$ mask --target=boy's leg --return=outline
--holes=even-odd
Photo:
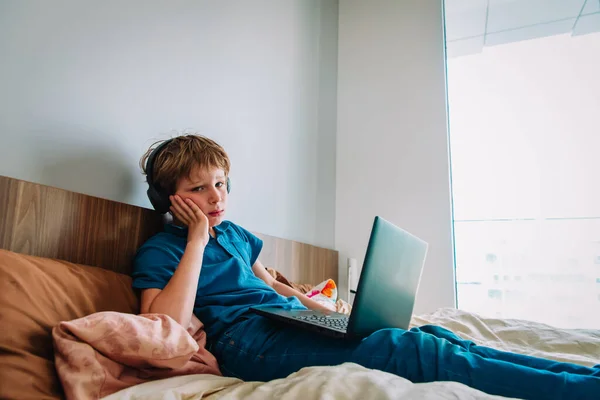
[[[560,362],[552,360],[528,356],[519,354],[496,350],[488,347],[480,346],[471,341],[462,339],[452,332],[444,328],[433,325],[426,325],[418,328],[419,331],[431,334],[438,338],[446,339],[452,343],[459,346],[470,353],[479,355],[485,358],[491,358],[540,370],[544,370],[557,373],[566,372],[573,374],[588,375],[600,377],[600,364],[591,368],[575,364]]]
[[[418,330],[406,331],[395,329],[381,330],[362,340],[352,341],[333,339],[299,329],[281,326],[259,316],[252,316],[247,320],[236,324],[215,341],[212,349],[219,362],[224,374],[247,380],[266,381],[284,377],[306,366],[336,365],[346,362],[353,362],[367,367],[390,372],[415,382],[448,381],[457,381],[490,394],[529,399],[575,399],[596,398],[600,392],[600,378],[592,376],[596,371],[582,366],[581,374],[559,373],[541,370],[509,362],[510,354],[489,349],[486,355],[470,353],[469,349]],[[574,367],[569,364],[560,364],[566,371]]]

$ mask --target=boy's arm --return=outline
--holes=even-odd
[[[168,315],[185,328],[189,326],[192,316],[195,297],[203,259],[204,246],[189,242],[178,266],[173,275],[163,290],[157,289],[146,289],[141,292],[141,313],[158,313]]]
[[[156,313],[167,314],[181,325],[187,329],[191,320],[203,258],[204,251],[209,239],[209,226],[207,216],[189,199],[184,200],[177,196],[171,196],[171,211],[177,218],[188,226],[187,244],[182,257],[173,275],[163,290],[155,289],[147,289],[142,292],[141,313]]]
[[[286,297],[297,297],[303,305],[310,309],[317,311],[336,311],[334,306],[329,307],[313,300],[295,289],[284,284],[278,281],[270,275],[260,261],[258,259],[253,266],[252,269],[255,275],[261,279],[275,290],[279,294]]]

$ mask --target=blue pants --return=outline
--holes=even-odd
[[[407,331],[399,329],[382,329],[361,340],[334,339],[304,330],[279,324],[257,315],[252,315],[235,323],[217,338],[210,338],[211,350],[219,362],[223,374],[249,381],[267,381],[288,376],[304,367],[334,365],[349,362],[399,375],[415,383],[437,381],[456,381],[490,394],[527,399],[600,399],[600,366],[591,368],[510,353],[479,346],[460,338],[444,328],[429,325]]]

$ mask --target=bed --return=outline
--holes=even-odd
[[[66,398],[57,372],[53,334],[61,324],[104,313],[138,318],[139,306],[137,294],[131,289],[130,269],[135,250],[149,237],[161,229],[161,218],[150,210],[6,177],[0,178],[0,398],[13,399],[31,398],[40,399]],[[245,382],[211,373],[198,373],[154,379],[109,393],[100,391],[89,394],[85,398],[130,399],[296,399],[348,398],[411,399],[491,399],[498,398],[453,382],[438,382],[415,384],[396,376],[347,363],[335,366],[306,368],[285,378],[268,382]],[[564,330],[526,321],[490,319],[456,309],[439,309],[431,314],[413,316],[412,326],[428,324],[441,325],[478,344],[510,351],[590,366],[600,363],[600,330]],[[337,279],[338,252],[331,250],[257,233],[266,243],[261,258],[264,264],[291,282],[313,285],[330,278]],[[108,378],[100,373],[95,382],[100,385]],[[79,373],[85,375],[85,368],[79,368]]]

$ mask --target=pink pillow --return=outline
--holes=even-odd
[[[130,386],[152,380],[181,375],[206,373],[220,375],[216,359],[205,349],[206,337],[199,320],[193,319],[189,332],[167,315],[159,314],[146,314],[138,315],[114,312],[99,312],[76,320],[59,323],[53,330],[56,368],[68,399],[91,398],[100,398]]]

